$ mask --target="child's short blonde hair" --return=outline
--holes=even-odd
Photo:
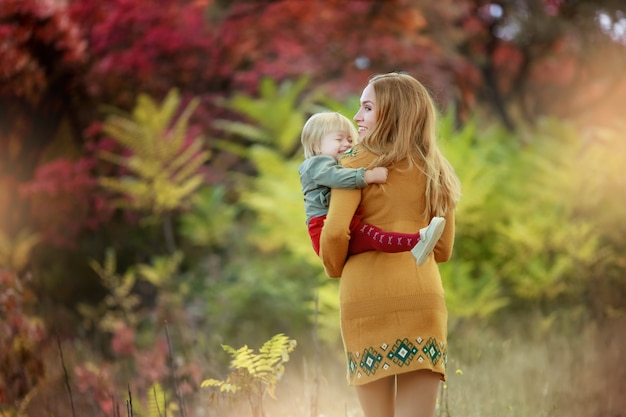
[[[337,112],[321,112],[313,115],[308,119],[303,128],[301,136],[301,141],[304,151],[305,158],[309,158],[317,154],[316,150],[320,145],[323,137],[330,133],[337,132],[347,133],[352,139],[352,141],[355,145],[358,138],[358,133],[353,122],[351,120]]]

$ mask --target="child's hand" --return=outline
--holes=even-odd
[[[366,170],[364,176],[365,181],[369,184],[381,184],[386,183],[388,174],[388,169],[384,167],[376,167],[370,170]]]

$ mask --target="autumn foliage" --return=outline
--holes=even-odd
[[[18,405],[22,398],[32,390],[45,376],[43,358],[39,355],[47,337],[46,327],[42,319],[35,314],[34,307],[37,301],[36,296],[28,287],[22,278],[18,277],[15,273],[0,269],[0,370],[0,404]]]
[[[96,230],[112,216],[112,209],[106,200],[106,195],[98,188],[94,173],[95,159],[86,157],[75,161],[60,159],[42,165],[37,168],[33,179],[22,184],[19,190],[23,199],[29,204],[31,225],[40,232],[44,241],[56,246],[75,248],[78,236],[82,233]]]
[[[202,379],[190,353],[174,358],[162,335],[165,320],[190,326],[207,326],[208,316],[231,313],[200,337],[182,335],[177,342],[218,345],[226,335],[253,334],[260,314],[249,306],[275,312],[267,322],[283,324],[310,313],[311,293],[319,288],[317,270],[307,271],[297,250],[280,251],[295,239],[285,231],[298,222],[286,178],[299,152],[299,127],[311,111],[354,101],[373,73],[407,71],[422,80],[447,118],[449,138],[457,136],[458,171],[470,179],[459,244],[471,258],[456,272],[450,299],[471,315],[488,315],[510,302],[501,294],[528,280],[528,288],[546,289],[531,279],[546,279],[548,266],[555,264],[552,277],[559,285],[580,271],[605,278],[591,314],[610,314],[623,299],[619,289],[624,257],[603,255],[602,244],[623,247],[623,232],[610,226],[619,214],[610,201],[624,189],[620,163],[624,150],[615,133],[623,131],[623,109],[626,104],[626,20],[623,2],[612,0],[540,0],[491,2],[480,0],[355,0],[259,1],[239,0],[0,0],[0,405],[15,407],[47,376],[38,349],[55,347],[50,334],[58,330],[67,346],[75,338],[93,338],[83,361],[68,367],[80,394],[93,399],[100,411],[111,416],[127,379],[144,395],[156,380],[181,377],[180,395],[192,394]],[[504,216],[524,207],[515,189],[497,182],[515,172],[545,172],[528,165],[555,162],[559,172],[577,173],[562,160],[561,145],[586,164],[584,203],[567,205],[569,193],[542,196],[545,206],[577,207],[569,217],[555,213],[561,238],[549,252],[542,240],[532,239],[532,274],[498,278],[524,266],[510,263],[530,230],[546,231],[545,217],[519,225]],[[592,214],[610,234],[570,249],[587,262],[583,268],[573,255],[560,265],[555,254],[570,240],[569,222]],[[495,249],[480,244],[508,231],[511,237]],[[582,280],[567,296],[587,294],[592,284]],[[555,118],[578,132],[547,128]],[[533,162],[506,157],[531,150]],[[505,214],[494,195],[514,202]],[[491,209],[499,216],[480,217],[481,210]],[[570,180],[563,180],[555,190],[568,190]],[[297,275],[299,286],[282,278]],[[494,259],[488,266],[474,264],[483,259]],[[173,397],[176,386],[163,387]]]

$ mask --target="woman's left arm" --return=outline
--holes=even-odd
[[[361,190],[332,189],[331,194],[329,210],[322,231],[320,241],[320,255],[327,275],[331,278],[340,278],[345,263],[347,259],[350,236],[350,225],[353,217],[361,201]]]

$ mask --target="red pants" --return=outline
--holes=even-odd
[[[401,233],[387,232],[377,227],[362,222],[360,215],[356,214],[353,218],[350,225],[350,240],[348,254],[352,255],[368,251],[377,250],[383,252],[392,253],[408,251],[414,247],[419,241],[419,233]],[[326,216],[313,217],[309,222],[308,231],[316,254],[319,255],[320,238]]]

